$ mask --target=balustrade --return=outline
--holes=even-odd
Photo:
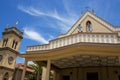
[[[80,34],[76,34],[69,36],[65,37],[56,39],[49,42],[49,44],[44,44],[46,45],[42,44],[44,45],[31,46],[27,47],[27,51],[31,51],[44,50],[48,50],[57,48],[61,47],[66,46],[77,43],[82,42],[97,43],[118,43],[118,39],[117,34],[89,34],[85,33],[87,34],[83,33],[78,33]]]

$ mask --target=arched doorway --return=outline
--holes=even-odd
[[[8,80],[9,76],[8,72],[6,72],[3,78],[3,80]]]

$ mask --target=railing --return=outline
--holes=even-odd
[[[117,34],[106,34],[108,33],[104,34],[92,34],[94,33],[90,34],[84,33],[80,33],[78,34],[77,34],[65,37],[56,39],[49,42],[49,44],[35,46],[31,46],[27,47],[27,51],[31,51],[44,50],[54,49],[57,48],[69,45],[81,42],[85,42],[96,43],[116,43],[114,44],[119,43],[118,39]]]

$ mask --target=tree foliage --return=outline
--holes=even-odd
[[[37,66],[39,65],[33,64],[29,64],[29,66],[31,66],[35,71],[32,73],[28,75],[28,79],[26,80],[41,80],[42,78],[42,67]],[[53,80],[53,74],[54,73],[50,72],[50,80]],[[38,73],[39,73],[39,74],[38,75]]]
[[[42,68],[35,64],[29,64],[29,66],[31,66],[35,71],[32,73],[28,75],[28,80],[37,80],[37,75],[39,79],[40,80],[41,80]],[[39,72],[39,77],[38,75]]]

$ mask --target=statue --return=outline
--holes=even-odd
[[[80,23],[78,26],[79,33],[80,32],[82,31],[82,27]]]

